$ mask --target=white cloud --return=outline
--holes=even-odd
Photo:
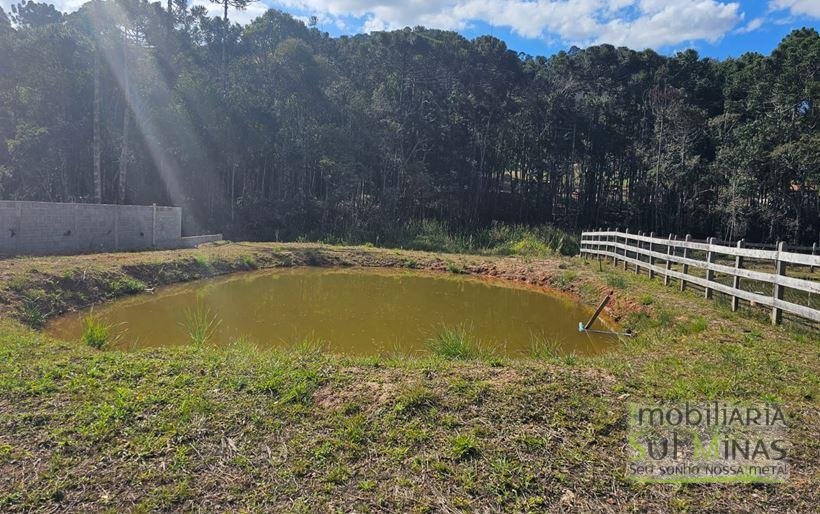
[[[246,11],[230,10],[229,17],[234,21],[245,23],[264,13],[270,5],[298,11],[300,15],[316,15],[321,24],[333,24],[345,30],[377,31],[420,25],[432,28],[462,30],[480,21],[498,27],[506,27],[522,37],[555,40],[582,46],[595,43],[608,43],[638,48],[681,45],[699,41],[715,42],[737,27],[744,20],[739,3],[725,0],[263,0],[251,4]],[[770,0],[770,8],[820,17],[820,0]],[[52,0],[60,10],[73,11],[86,0]],[[212,16],[221,16],[222,7],[206,0],[193,0],[192,5],[205,5]],[[753,20],[744,27],[751,31],[759,21]],[[0,5],[7,7],[12,0],[0,0]]]
[[[366,16],[366,18],[362,28],[364,32],[370,32],[383,31],[388,29],[388,26],[386,22],[372,15]]]
[[[228,19],[233,23],[237,23],[245,24],[262,15],[270,8],[263,3],[258,1],[248,5],[245,10],[238,10],[230,8],[228,14]],[[189,0],[189,7],[200,5],[205,6],[208,12],[209,16],[221,18],[224,12],[224,7],[220,4],[214,3],[207,0]],[[163,0],[163,5],[166,3]]]
[[[710,42],[717,42],[743,18],[737,3],[723,3],[708,1],[676,1],[662,2],[648,1],[642,2],[641,14],[633,20],[615,19],[604,24],[595,41],[640,48],[674,45],[686,41],[704,40]]]
[[[743,18],[739,3],[714,0],[428,0],[280,0],[281,5],[309,12],[321,13],[327,18],[351,16],[365,19],[362,30],[366,32],[420,25],[435,28],[460,30],[477,21],[497,26],[505,26],[521,36],[529,38],[543,38],[555,36],[568,43],[609,43],[639,48],[671,45],[698,40],[717,41],[732,30]]]
[[[238,11],[232,8],[229,11],[229,19],[234,22],[246,23],[259,16],[265,13],[269,8],[264,2],[256,1],[248,6],[244,11]],[[77,10],[90,0],[34,0],[52,4],[59,10],[63,12],[72,12]],[[220,4],[216,4],[206,0],[189,0],[189,7],[198,5],[202,5],[206,7],[210,16],[216,16],[221,17],[223,13],[223,8]],[[21,0],[0,0],[0,5],[7,13],[11,13],[11,4],[18,4]],[[161,0],[161,4],[165,6],[166,0]]]
[[[811,17],[820,19],[820,0],[771,0],[768,7],[772,10],[787,10],[794,16],[806,15]]]
[[[35,0],[37,1],[52,4],[60,11],[65,12],[74,12],[89,0]],[[19,4],[21,0],[0,0],[0,5],[6,13],[11,13],[11,4]]]
[[[758,29],[764,24],[765,18],[761,17],[758,17],[751,20],[745,25],[735,30],[734,33],[739,34],[744,34],[752,32]]]

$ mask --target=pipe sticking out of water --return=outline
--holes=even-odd
[[[600,304],[593,315],[586,324],[579,322],[578,327],[579,332],[607,334],[609,335],[624,336],[631,337],[632,333],[620,333],[608,331],[595,330],[589,329],[601,313],[610,300],[613,293],[612,289],[610,290]]]
[[[611,289],[602,301],[593,315],[589,320],[584,326],[584,330],[589,330],[594,322],[603,310],[610,300],[613,293]]]

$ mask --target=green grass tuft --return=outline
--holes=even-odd
[[[432,391],[424,385],[414,385],[402,390],[397,396],[394,408],[396,412],[406,414],[427,410],[438,405],[441,399]]]
[[[531,339],[530,355],[532,358],[542,360],[553,360],[558,358],[562,354],[561,345],[558,341],[548,339],[540,336],[536,336]]]
[[[480,449],[478,441],[472,434],[459,434],[452,439],[451,444],[451,449],[453,456],[456,460],[463,460],[477,456],[480,452]]]
[[[254,256],[252,255],[241,255],[238,260],[241,266],[247,269],[257,269],[258,265]]]
[[[447,271],[454,274],[465,274],[467,273],[463,266],[459,264],[451,262],[448,262],[446,266]]]
[[[84,344],[94,349],[101,350],[109,346],[111,337],[111,326],[102,321],[99,317],[95,316],[93,311],[83,319],[83,331],[81,339]]]
[[[305,259],[305,263],[309,266],[320,266],[324,264],[324,258],[319,250],[312,248],[308,248],[302,252]]]
[[[627,286],[626,280],[623,277],[615,275],[609,274],[606,277],[606,281],[607,285],[613,288],[621,289],[625,289]]]
[[[323,339],[311,336],[312,337],[306,337],[297,341],[293,346],[297,353],[303,357],[313,358],[323,355],[327,347],[327,341],[323,340]]]
[[[145,291],[146,285],[139,280],[128,276],[124,276],[112,281],[111,286],[112,291],[115,295],[136,294]]]
[[[560,274],[555,280],[555,284],[562,288],[566,287],[576,279],[578,275],[577,272],[569,270],[571,271],[566,271]]]
[[[202,254],[198,254],[194,256],[194,258],[195,262],[201,267],[206,268],[210,267],[211,264],[210,259],[207,255]]]
[[[466,329],[462,327],[455,329],[446,327],[433,338],[427,341],[427,345],[430,351],[434,354],[449,360],[465,359],[475,359],[484,356],[487,352],[483,349],[479,343]]]
[[[698,334],[704,331],[708,328],[708,322],[706,318],[700,316],[679,325],[676,331],[681,335],[693,335]]]
[[[211,313],[210,309],[198,303],[196,306],[185,310],[182,324],[186,331],[190,342],[195,346],[200,347],[207,343],[213,336],[220,326],[221,322],[215,315]]]
[[[27,295],[23,299],[21,305],[21,319],[30,326],[36,328],[41,328],[45,323],[46,317],[39,305],[39,297],[32,295]]]

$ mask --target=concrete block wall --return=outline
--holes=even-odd
[[[190,242],[182,239],[182,213],[180,207],[60,203],[20,201],[0,201],[0,255],[39,255],[80,253],[190,247]]]
[[[219,241],[223,240],[222,239],[222,234],[211,234],[207,235],[190,236],[182,237],[180,247],[187,248],[194,248],[201,244]]]

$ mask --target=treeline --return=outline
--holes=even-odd
[[[767,241],[782,239],[795,243],[816,242],[820,225],[818,186],[820,179],[820,71],[820,38],[814,28],[794,31],[768,56],[751,53],[724,61],[702,59],[691,49],[670,57],[606,45],[561,52],[549,58],[518,54],[488,35],[471,41],[455,33],[421,28],[334,38],[274,9],[245,26],[208,16],[204,7],[176,0],[164,4],[133,0],[95,0],[66,16],[47,4],[23,3],[0,15],[0,196],[7,199],[175,204],[185,208],[187,230],[219,230],[234,238],[279,239],[332,236],[354,240],[385,241],[396,227],[431,218],[458,229],[486,227],[494,220],[519,223],[550,223],[570,229],[601,226]]]

